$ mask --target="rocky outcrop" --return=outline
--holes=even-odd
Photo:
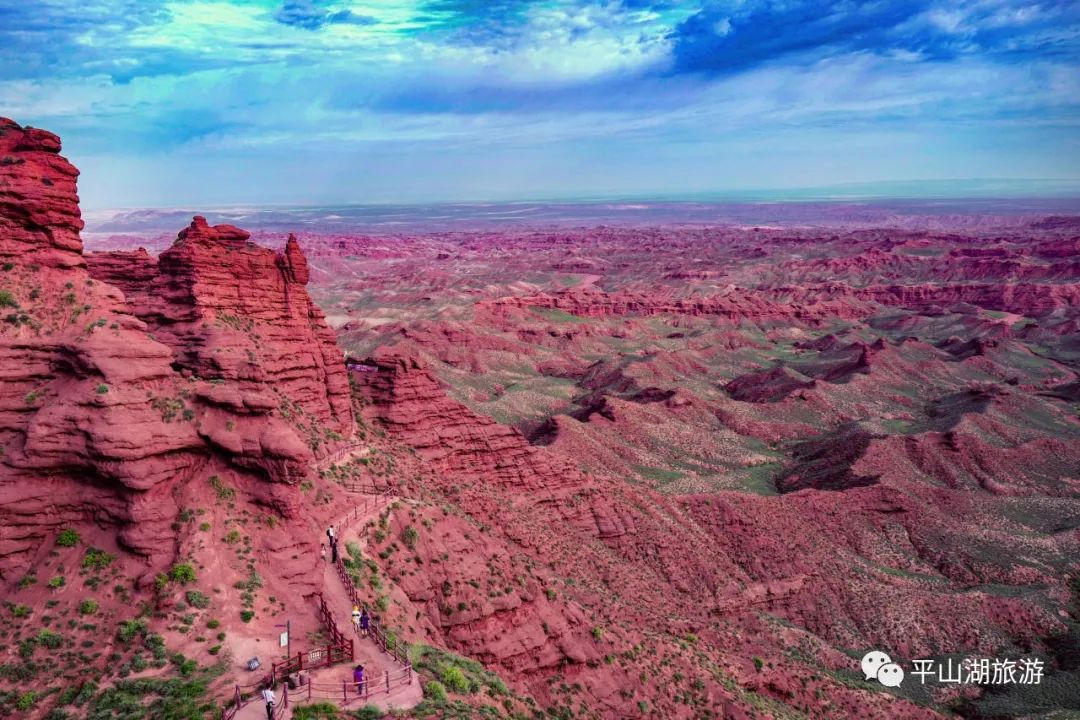
[[[582,474],[561,457],[532,446],[518,430],[473,412],[463,405],[450,399],[437,381],[418,359],[387,351],[368,361],[374,372],[356,373],[359,390],[374,417],[431,464],[460,478],[481,478],[486,483],[526,490],[557,489],[584,482]]]
[[[82,245],[79,234],[83,226],[76,193],[76,180],[79,174],[75,167],[58,154],[62,143],[57,136],[44,130],[25,128],[6,118],[0,118],[0,260],[14,259],[49,267],[77,267],[82,265]]]
[[[697,316],[716,316],[735,323],[746,320],[758,322],[788,322],[795,320],[812,324],[830,317],[858,318],[867,314],[867,310],[852,302],[832,302],[819,298],[809,298],[798,304],[787,302],[785,298],[771,298],[752,291],[730,287],[725,293],[697,298],[669,298],[641,293],[623,292],[606,293],[602,292],[573,290],[555,294],[508,297],[477,304],[481,308],[497,315],[511,308],[534,308],[560,310],[576,316],[596,318],[621,315],[655,316],[667,314]]]
[[[187,374],[215,382],[229,381],[243,393],[260,395],[269,390],[280,397],[270,405],[287,404],[291,413],[302,413],[319,426],[307,434],[315,450],[337,437],[352,434],[353,424],[348,384],[341,353],[321,311],[307,295],[308,265],[295,238],[290,236],[284,252],[276,252],[251,243],[247,232],[229,225],[209,226],[204,218],[198,216],[178,236],[176,243],[155,261],[142,251],[92,254],[87,257],[92,275],[123,288],[134,313],[146,323],[156,338],[174,350],[177,365]],[[215,402],[243,412],[250,404],[230,402],[219,392]]]
[[[352,433],[353,420],[342,356],[323,317],[306,294],[307,264],[294,238],[281,254],[249,243],[247,232],[228,226],[211,227],[199,217],[157,261],[143,250],[83,256],[75,168],[60,156],[57,136],[0,119],[0,259],[5,261],[0,281],[0,380],[0,575],[14,577],[45,549],[44,540],[59,527],[90,523],[114,528],[120,545],[142,557],[150,571],[172,561],[179,547],[175,526],[179,497],[218,474],[257,504],[272,506],[286,522],[307,522],[300,511],[298,481],[312,477],[315,451]]]

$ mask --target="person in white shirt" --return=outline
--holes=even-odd
[[[271,688],[268,686],[262,690],[262,697],[266,705],[267,720],[273,720],[273,715],[275,700],[274,694]]]

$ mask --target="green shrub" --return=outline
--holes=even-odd
[[[47,629],[41,629],[38,633],[35,639],[38,644],[50,649],[59,649],[63,644],[63,638],[60,634]]]
[[[224,483],[219,476],[215,475],[209,478],[209,483],[214,490],[219,500],[223,500],[225,501],[232,500],[235,496],[235,490]]]
[[[85,599],[80,603],[79,612],[84,615],[91,615],[96,614],[99,608],[99,604],[93,599]]]
[[[402,532],[401,537],[402,541],[408,548],[413,549],[419,539],[419,533],[413,526],[407,526]]]
[[[192,607],[199,609],[207,609],[210,605],[210,598],[200,591],[192,590],[185,593],[185,598]]]
[[[447,702],[447,691],[445,686],[439,681],[430,681],[423,686],[423,692],[425,699],[437,704],[441,704]]]
[[[763,660],[759,657],[753,657],[753,663],[756,671],[760,672],[762,669],[764,664]]]
[[[224,541],[229,544],[235,544],[239,543],[241,539],[241,535],[239,531],[235,529],[228,532],[224,538]]]
[[[31,573],[27,575],[20,579],[18,586],[21,589],[25,589],[37,583],[37,576]]]
[[[211,619],[206,622],[206,627],[210,629],[215,629],[220,626],[220,621],[216,619]]]
[[[254,611],[245,609],[240,612],[240,618],[244,623],[248,623],[255,615]]]
[[[355,720],[382,720],[386,715],[383,711],[376,706],[371,705],[367,705],[352,712],[351,715]]]
[[[217,655],[220,651],[222,646],[220,645],[215,645],[208,648],[208,653],[212,655]]]
[[[69,528],[63,528],[57,536],[56,545],[60,547],[74,547],[80,540],[80,535],[76,530]]]
[[[294,706],[292,716],[294,720],[336,720],[339,715],[339,708],[334,704],[326,702],[307,705],[300,705]]]
[[[185,585],[198,581],[194,568],[188,563],[177,563],[170,570],[168,576],[170,580]]]
[[[123,644],[129,644],[137,636],[141,635],[145,636],[148,628],[145,620],[139,619],[134,619],[123,622],[119,627],[117,633],[117,637]]]
[[[14,298],[11,292],[7,290],[0,289],[0,308],[4,307],[19,308],[19,304]]]
[[[591,631],[592,636],[597,640],[602,639],[604,635],[604,629],[599,626],[594,626]]]
[[[24,618],[29,617],[32,612],[31,608],[25,605],[19,604],[11,606],[11,611],[14,618]]]
[[[95,393],[101,395],[107,394],[109,391],[109,386],[106,384],[99,384],[95,389]]]
[[[47,583],[47,586],[52,589],[58,589],[62,587],[66,584],[66,578],[62,575],[52,577]]]
[[[115,561],[116,557],[110,553],[97,549],[91,548],[87,550],[82,562],[83,569],[102,570],[108,567]]]
[[[34,705],[36,701],[36,695],[34,691],[27,691],[19,697],[16,703],[16,708],[19,710],[24,712],[30,710]]]
[[[445,665],[440,670],[439,676],[441,681],[446,687],[455,692],[464,693],[470,692],[471,688],[471,684],[461,669],[453,665]]]

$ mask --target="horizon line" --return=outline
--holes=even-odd
[[[338,200],[283,202],[233,201],[212,204],[196,203],[181,205],[83,205],[83,212],[155,210],[160,211],[181,211],[195,206],[215,210],[243,207],[258,208],[376,207],[385,206],[478,205],[484,204],[499,205],[542,203],[581,204],[608,202],[642,202],[665,203],[716,202],[733,201],[747,204],[824,202],[852,204],[914,200],[982,201],[997,200],[1080,200],[1080,178],[957,178],[941,180],[898,180],[840,183],[827,185],[780,188],[756,188],[741,190],[716,190],[661,192],[624,192],[526,196],[515,198],[478,197],[466,199],[435,198],[427,200]],[[952,184],[968,185],[953,192],[929,192],[930,187]],[[971,185],[998,186],[994,189],[983,187],[981,192],[975,192]]]

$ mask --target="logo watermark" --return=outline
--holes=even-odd
[[[881,651],[874,650],[865,654],[861,661],[861,668],[866,680],[877,679],[883,686],[899,688],[907,675],[918,677],[921,684],[925,685],[928,681],[943,684],[970,685],[1036,685],[1041,683],[1044,672],[1044,661],[1034,657],[1022,657],[1017,659],[969,658],[958,660],[947,658],[943,660],[915,659],[911,661],[912,669],[908,672],[898,663],[892,661],[889,655]]]

